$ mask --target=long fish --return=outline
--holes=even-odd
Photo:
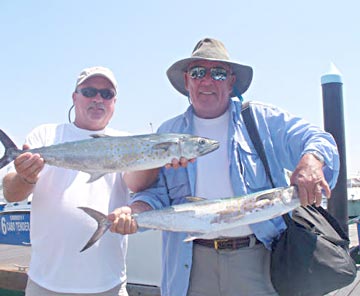
[[[102,135],[93,135],[88,139],[70,142],[26,150],[20,150],[8,136],[0,129],[0,140],[6,149],[4,155],[0,160],[0,168],[4,167],[21,154],[25,152],[38,153],[44,159],[45,163],[54,166],[86,172],[91,175],[88,184],[98,179],[107,173],[127,171],[143,170],[160,167],[170,162],[174,158],[184,157],[188,159],[199,157],[215,150],[219,147],[219,142],[211,139],[187,134],[166,133],[164,134],[151,134],[117,137]]]
[[[136,221],[138,227],[143,228],[179,232],[186,232],[189,234],[185,241],[190,241],[198,238],[207,239],[221,237],[222,231],[234,229],[239,226],[261,222],[284,214],[300,206],[297,188],[293,186],[287,186],[261,191],[247,195],[238,197],[224,198],[208,200],[201,199],[199,202],[197,197],[188,197],[190,202],[178,205],[171,206],[160,210],[153,210],[131,215]],[[110,227],[112,223],[107,218],[107,216],[93,209],[85,207],[78,207],[97,221],[98,225],[97,229],[90,239],[83,248],[81,252],[92,246]]]

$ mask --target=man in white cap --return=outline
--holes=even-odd
[[[220,148],[214,152],[200,158],[195,162],[176,170],[161,168],[157,182],[152,187],[135,195],[130,207],[124,207],[116,210],[111,216],[115,223],[111,230],[121,233],[133,233],[138,229],[129,213],[161,208],[186,202],[186,196],[198,196],[210,199],[244,195],[273,187],[289,186],[285,170],[293,171],[290,184],[297,184],[302,205],[321,203],[322,191],[329,197],[331,188],[336,184],[339,168],[339,159],[336,145],[332,136],[319,128],[274,106],[251,102],[249,107],[264,147],[269,164],[273,185],[252,142],[241,113],[242,107],[242,95],[248,88],[251,82],[253,73],[252,68],[230,60],[229,56],[224,46],[220,41],[210,38],[205,38],[197,43],[191,57],[176,62],[167,70],[167,76],[174,87],[189,99],[190,105],[186,112],[162,124],[157,132],[180,132],[209,137],[220,141]],[[239,227],[223,233],[210,240],[198,239],[185,244],[186,233],[163,232],[163,270],[161,290],[161,296],[234,296],[277,295],[270,279],[270,255],[271,243],[287,228],[281,216],[267,221]]]
[[[14,161],[15,169],[4,177],[4,196],[9,202],[22,201],[32,194],[31,225],[31,238],[32,250],[26,296],[59,295],[123,295],[128,295],[126,291],[126,279],[125,258],[127,247],[127,236],[109,233],[93,246],[80,254],[80,251],[94,231],[94,221],[76,207],[82,206],[89,207],[105,213],[127,204],[129,193],[121,173],[108,174],[91,183],[86,183],[89,177],[86,173],[46,165],[40,155],[27,152],[17,157]],[[103,134],[117,136],[128,134],[107,127],[115,109],[117,89],[117,82],[111,70],[104,67],[92,67],[83,70],[78,77],[72,97],[75,110],[75,122],[63,124],[45,124],[34,129],[26,138],[24,149],[33,148],[89,138],[93,134]]]

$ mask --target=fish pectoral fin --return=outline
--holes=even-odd
[[[207,200],[208,199],[201,197],[189,196],[185,198],[187,201],[191,202],[195,202]]]
[[[105,175],[107,173],[89,173],[90,175],[90,177],[88,181],[87,182],[87,183],[91,183],[97,180]]]
[[[112,223],[108,220],[106,215],[93,209],[85,207],[77,207],[82,210],[94,219],[95,219],[98,224],[96,231],[94,233],[89,240],[85,245],[80,251],[81,252],[82,252],[89,248],[97,242],[105,233],[110,227]]]
[[[174,144],[173,142],[162,142],[164,143],[159,143],[154,145],[152,149],[155,150],[163,150],[167,151],[168,150],[170,146]]]
[[[257,196],[255,202],[257,202],[263,200],[272,200],[274,197],[276,193],[276,191],[272,191],[274,192],[268,192],[261,194]]]

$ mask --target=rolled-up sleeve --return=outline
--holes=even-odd
[[[338,177],[340,165],[338,150],[335,140],[331,134],[312,124],[301,118],[295,116],[279,108],[270,105],[254,104],[253,113],[258,123],[260,136],[264,141],[266,152],[270,154],[268,158],[270,163],[270,167],[275,167],[279,166],[287,169],[293,171],[299,162],[302,156],[307,153],[312,151],[316,151],[324,157],[324,165],[323,169],[324,175],[331,188],[335,186]]]

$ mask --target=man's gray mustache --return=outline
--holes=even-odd
[[[96,109],[100,109],[105,110],[105,107],[103,103],[91,103],[88,108],[89,109],[93,108]]]

